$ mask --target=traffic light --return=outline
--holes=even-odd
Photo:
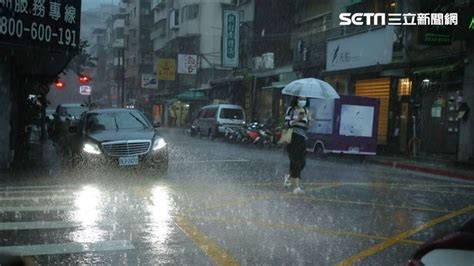
[[[90,82],[91,80],[91,78],[89,76],[82,74],[79,77],[79,79],[80,83],[85,84]]]
[[[61,80],[56,80],[55,83],[55,87],[58,89],[64,89],[65,85],[65,83]]]

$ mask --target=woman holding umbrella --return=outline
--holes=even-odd
[[[318,79],[310,78],[294,80],[284,88],[282,92],[284,94],[293,96],[290,106],[287,110],[285,118],[286,126],[293,130],[291,140],[287,147],[290,161],[290,173],[285,176],[284,186],[288,187],[291,186],[290,177],[294,182],[296,187],[293,192],[296,194],[304,192],[300,187],[301,172],[306,164],[306,134],[309,124],[308,105],[309,107],[309,98],[334,99],[340,98],[339,96],[332,86],[326,82]]]
[[[289,107],[286,112],[285,120],[286,126],[293,129],[293,132],[290,144],[287,145],[287,149],[290,161],[290,174],[285,175],[285,186],[287,187],[291,186],[290,178],[294,180],[296,188],[292,191],[296,194],[304,192],[300,187],[299,181],[301,177],[301,172],[306,164],[306,132],[308,128],[309,119],[308,116],[308,109],[307,109],[309,102],[305,97],[301,97],[293,96]]]

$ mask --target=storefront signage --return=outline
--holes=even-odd
[[[240,32],[240,15],[239,11],[224,10],[223,44],[222,51],[222,65],[225,67],[239,67],[239,44],[240,40],[239,36]]]
[[[457,27],[452,27],[448,24],[437,24],[431,23],[427,26],[419,28],[419,43],[425,45],[449,45],[452,43],[453,35],[453,30]],[[444,12],[448,11],[452,9],[452,1],[448,0],[420,0],[420,9],[424,12]],[[456,16],[456,25],[458,25],[458,19]]]
[[[77,49],[80,41],[81,7],[81,1],[71,0],[0,0],[0,45],[35,47],[39,47],[62,51]]]
[[[326,63],[327,71],[340,70],[347,69],[370,66],[380,64],[386,64],[391,63],[392,59],[393,43],[396,37],[393,27],[387,25],[387,27],[351,36],[328,41]]]
[[[157,66],[158,72],[158,80],[163,80],[174,81],[176,77],[176,61],[175,59],[171,59],[159,58],[158,61],[158,68]]]
[[[181,74],[197,74],[198,63],[197,59],[197,55],[182,54],[178,54],[178,73]]]
[[[156,89],[158,88],[158,84],[156,75],[150,74],[142,74],[141,85],[142,88],[147,89]]]

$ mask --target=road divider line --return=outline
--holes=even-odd
[[[22,206],[19,206],[15,207],[0,207],[0,213],[5,212],[39,212],[58,211],[72,211],[76,208],[73,206]]]
[[[170,164],[188,164],[205,163],[217,163],[234,162],[251,162],[248,160],[243,159],[239,159],[237,160],[208,160],[190,161],[174,162],[170,162]]]
[[[221,266],[229,266],[240,265],[240,263],[233,257],[229,254],[221,247],[213,241],[206,235],[197,228],[188,218],[184,216],[179,214],[175,214],[175,218],[173,220],[175,225],[195,243],[216,265]],[[149,191],[143,187],[138,187],[133,190],[140,195],[148,200],[149,204],[154,205],[153,201],[148,197]]]
[[[449,212],[449,210],[435,209],[431,208],[415,207],[407,206],[403,206],[388,204],[383,204],[371,202],[369,202],[351,201],[317,197],[310,195],[286,195],[287,197],[292,198],[310,200],[326,202],[340,203],[347,204],[362,205],[374,207],[394,208],[397,209],[404,209],[420,211],[439,212]]]
[[[116,251],[123,251],[136,249],[131,242],[126,240],[114,240],[112,241],[107,241],[92,243],[72,243],[50,244],[36,245],[14,246],[6,246],[0,247],[0,254],[8,254],[20,256],[29,256],[52,255],[64,254],[79,253],[97,252]]]
[[[6,191],[0,191],[0,194],[8,194],[6,195],[15,194],[19,194],[38,193],[74,193],[74,191],[71,187],[71,189],[49,190],[50,189],[40,190],[24,190]]]
[[[32,189],[49,188],[53,189],[70,188],[75,188],[78,186],[68,185],[44,185],[40,186],[12,186],[0,187],[0,191],[18,190],[27,189],[25,190]]]
[[[201,208],[194,209],[189,211],[191,213],[199,212],[204,211],[229,207],[234,207],[256,202],[270,199],[278,195],[279,194],[272,193],[268,193],[263,195],[255,197],[249,197],[247,198],[234,200],[226,202]]]
[[[16,197],[0,197],[0,201],[15,201],[40,200],[54,200],[73,199],[74,197],[74,195],[69,195],[60,195],[44,196],[40,196],[22,197],[24,196]]]
[[[292,195],[292,193],[290,192],[272,192],[257,196],[252,196],[245,198],[230,201],[202,208],[195,209],[188,211],[191,213],[210,210],[215,209],[220,209],[228,207],[233,207],[240,206],[251,203],[255,203],[255,202],[267,200],[280,196]],[[311,191],[317,191],[325,189],[337,187],[341,186],[341,184],[331,184],[333,185],[321,186],[317,188],[311,189]]]
[[[337,266],[346,266],[361,262],[363,259],[373,255],[394,245],[419,232],[460,215],[470,212],[474,210],[474,204],[469,206],[461,209],[436,218],[422,224],[414,228],[408,230],[390,238],[382,242],[348,258],[338,263]]]
[[[175,218],[175,222],[180,229],[208,256],[209,256],[214,263],[219,266],[225,266],[240,265],[240,263],[206,235],[199,230],[196,226],[189,221],[189,219],[184,216],[180,215]]]
[[[10,222],[0,223],[0,231],[19,230],[27,230],[48,229],[63,229],[79,227],[81,223],[66,221],[36,221],[34,222]]]
[[[404,190],[413,191],[428,192],[444,194],[462,195],[465,196],[474,196],[474,193],[470,193],[454,191],[443,191],[428,189],[417,188],[403,187],[397,187],[378,185],[371,185],[371,187],[383,188],[387,188],[393,190]]]
[[[242,220],[231,218],[194,216],[189,217],[191,218],[206,221],[212,221],[221,222],[226,224],[245,225],[252,225],[262,227],[275,229],[294,230],[300,230],[305,232],[309,232],[332,236],[353,237],[369,239],[374,240],[386,240],[390,238],[386,237],[366,234],[362,233],[341,231],[322,228],[317,227],[298,224],[277,224],[268,222],[260,221],[254,221]],[[413,240],[404,240],[401,242],[409,244],[420,245],[424,242]]]

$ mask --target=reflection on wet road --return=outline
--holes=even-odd
[[[310,159],[303,175],[305,194],[295,195],[281,185],[287,168],[287,156],[280,150],[261,150],[213,141],[188,138],[168,129],[163,129],[170,146],[170,168],[167,175],[150,170],[112,169],[77,169],[73,172],[53,167],[51,176],[5,178],[0,189],[0,253],[30,256],[39,264],[71,263],[75,264],[138,265],[179,264],[192,265],[279,264],[346,265],[354,263],[366,265],[403,264],[420,244],[439,233],[452,229],[474,214],[474,184],[444,179],[435,179],[429,176],[365,164]]]

